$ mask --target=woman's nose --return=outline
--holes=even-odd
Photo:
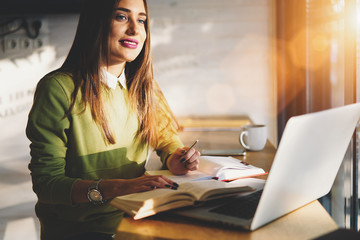
[[[127,34],[132,35],[136,35],[139,31],[139,26],[138,26],[136,21],[132,20],[130,21],[129,22],[127,32]]]

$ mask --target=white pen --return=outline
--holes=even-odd
[[[185,153],[183,155],[187,154],[199,141],[198,139],[196,140],[195,141],[190,147],[186,152],[185,150]],[[186,160],[187,159],[183,158],[179,161],[182,163],[186,161]]]

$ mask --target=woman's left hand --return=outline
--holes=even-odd
[[[189,147],[185,147],[183,148],[179,148],[171,155],[169,157],[167,161],[167,166],[170,171],[174,174],[179,175],[185,174],[190,171],[197,170],[198,168],[199,162],[200,152],[196,150],[193,148],[188,151]]]

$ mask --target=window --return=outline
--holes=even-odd
[[[278,59],[277,64],[278,96],[278,135],[280,139],[286,121],[292,116],[307,113],[349,104],[360,101],[358,85],[360,84],[360,0],[308,0],[298,1],[276,0],[277,45]],[[327,196],[323,197],[320,201],[340,227],[344,227],[359,230],[359,205],[358,194],[359,190],[358,137],[355,136],[350,144],[332,190]],[[357,128],[356,136],[360,133]]]

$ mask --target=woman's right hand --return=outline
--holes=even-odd
[[[99,187],[103,194],[105,199],[110,199],[118,196],[147,191],[152,190],[159,188],[167,188],[177,190],[179,185],[166,177],[161,175],[153,175],[147,176],[145,175],[140,177],[131,179],[112,179],[104,180],[100,182]]]
[[[166,188],[170,189],[177,190],[178,184],[172,181],[164,176],[160,175],[153,175],[151,176],[142,176],[137,178],[129,179],[104,179],[100,181],[98,187],[102,194],[105,200],[111,199],[115,197],[124,195],[152,190],[159,188]],[[88,189],[93,181],[87,180],[80,180],[75,182],[73,186],[72,193],[72,199],[73,203],[85,203],[89,202],[87,195]]]

